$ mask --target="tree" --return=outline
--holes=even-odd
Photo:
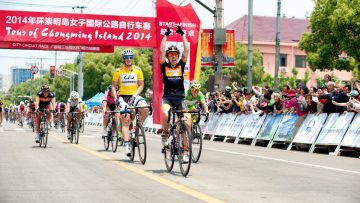
[[[310,18],[310,25],[311,33],[304,33],[299,43],[299,47],[306,52],[309,64],[312,70],[318,69],[320,70],[333,69],[350,71],[351,70],[358,74],[360,65],[360,30],[359,26],[360,20],[360,0],[315,0],[315,6]]]
[[[248,58],[247,48],[243,43],[237,42],[235,46],[236,51],[234,52],[236,53],[235,60],[235,67],[223,67],[223,75],[231,76],[230,77],[231,81],[235,81],[239,84],[242,83],[246,84],[247,82],[247,56]],[[253,77],[253,84],[260,84],[262,80],[262,78],[264,74],[264,68],[263,68],[261,63],[262,59],[262,56],[259,50],[255,49],[253,52],[253,65],[252,69]],[[206,67],[202,67],[201,70],[200,77],[201,81],[207,81],[209,76],[210,75],[214,74],[214,69],[212,68]],[[208,86],[202,83],[203,88]]]

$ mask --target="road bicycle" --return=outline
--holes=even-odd
[[[48,137],[48,131],[49,131],[47,123],[47,112],[51,112],[51,110],[45,109],[40,109],[39,108],[38,113],[41,112],[41,119],[40,126],[39,137],[40,135],[39,142],[39,147],[43,147],[42,146],[45,148],[47,147]],[[40,115],[38,114],[37,114],[38,116]]]
[[[200,120],[200,116],[198,116],[192,115],[192,127],[191,131],[192,143],[192,157],[191,155],[192,161],[193,163],[197,163],[199,160],[201,155],[202,149],[202,141],[203,143],[202,133],[201,129],[199,125]],[[204,113],[200,114],[203,115],[206,117],[204,121],[205,122],[207,122],[208,118],[208,114],[202,114]],[[196,113],[195,111],[194,113]]]
[[[65,125],[66,127],[65,120],[65,116],[64,118],[65,113],[63,112],[60,113],[60,118],[58,122],[60,123],[60,127],[63,133],[65,132]]]
[[[149,115],[152,115],[152,104],[146,106],[126,107],[125,108],[125,112],[129,112],[127,110],[135,110],[134,112],[132,111],[130,115],[133,122],[130,123],[129,131],[130,135],[130,139],[131,153],[129,157],[130,161],[133,161],[135,156],[135,149],[137,146],[138,150],[138,153],[140,161],[144,165],[146,161],[147,153],[146,140],[145,131],[142,124],[139,119],[139,109],[148,108],[149,110]]]
[[[180,171],[185,178],[189,173],[192,160],[192,145],[191,132],[185,124],[186,117],[183,115],[186,113],[192,113],[194,112],[183,110],[174,110],[171,108],[168,113],[169,114],[169,118],[167,122],[170,123],[169,130],[168,146],[164,146],[161,153],[164,153],[165,166],[166,166],[168,172],[171,172],[173,168],[175,160],[175,156],[177,155],[178,163],[179,161]],[[189,161],[184,161],[183,156],[187,153],[189,157]],[[197,114],[201,114],[198,111]]]
[[[71,135],[70,142],[73,143],[78,144],[79,140],[79,136],[80,130],[79,125],[79,121],[77,117],[79,113],[80,112],[69,112],[69,115],[72,120],[69,130],[70,130],[70,137]]]
[[[108,125],[106,129],[107,131],[107,135],[103,137],[104,145],[105,150],[108,151],[110,144],[111,141],[112,152],[116,153],[118,144],[120,137],[119,139],[119,134],[117,126],[116,118],[115,114],[117,113],[121,113],[118,111],[107,111],[107,113],[110,113],[110,116]],[[122,142],[122,140],[119,141]]]

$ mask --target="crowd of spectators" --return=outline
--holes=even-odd
[[[296,88],[292,89],[289,85],[285,85],[278,94],[273,88],[253,86],[251,92],[245,87],[237,87],[236,83],[232,83],[232,88],[228,85],[224,91],[208,92],[206,96],[209,111],[213,113],[225,113],[248,114],[281,113],[296,113],[300,118],[309,113],[342,113],[351,111],[353,112],[360,113],[360,98],[359,94],[360,90],[360,81],[358,80],[353,83],[353,86],[349,85],[345,85],[341,83],[337,84],[331,80],[330,76],[326,75],[325,84],[327,85],[318,88],[314,87],[309,88],[303,84],[298,84]]]

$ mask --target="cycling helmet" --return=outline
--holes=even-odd
[[[195,89],[199,90],[201,87],[201,85],[198,81],[194,80],[190,82],[190,87],[191,89]]]
[[[134,56],[134,52],[130,49],[125,49],[124,51],[123,49],[122,56],[124,59],[125,57],[126,56]]]
[[[225,87],[225,91],[230,92],[231,91],[231,87],[227,86]]]
[[[180,52],[178,48],[174,45],[172,45],[169,47],[168,48],[166,51],[166,55],[171,52],[175,52],[179,54],[180,54]]]
[[[49,85],[45,84],[43,84],[41,88],[42,91],[50,91],[50,89]]]
[[[24,105],[24,102],[22,100],[19,105]]]
[[[79,93],[75,91],[72,91],[70,94],[71,99],[74,99],[79,98]]]

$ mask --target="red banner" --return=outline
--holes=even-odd
[[[156,47],[155,32],[155,19],[150,17],[113,16],[67,13],[54,13],[38,12],[16,11],[0,10],[0,41],[13,42],[20,42],[60,44],[77,44],[93,46],[93,45],[106,46],[122,46],[145,47]]]
[[[165,0],[157,0],[157,17],[156,21],[157,31],[156,36],[157,34],[158,50],[160,47],[161,41],[166,30],[167,26],[171,27],[173,32],[169,36],[167,42],[167,47],[174,44],[182,51],[183,47],[182,39],[180,35],[175,33],[177,25],[181,26],[185,33],[188,41],[190,45],[190,49],[187,63],[185,69],[185,86],[188,87],[189,80],[193,80],[194,76],[194,71],[195,67],[197,50],[199,33],[200,27],[200,21],[198,17],[190,3],[185,6],[177,6],[170,3]],[[154,110],[153,122],[158,124],[161,123],[161,108],[162,92],[163,90],[162,85],[162,81],[160,69],[160,65],[153,60],[153,100]],[[153,55],[157,55],[159,58],[159,51],[153,51]]]
[[[201,47],[202,51],[201,58],[201,65],[204,66],[214,66],[214,30],[210,29],[205,29],[202,31],[201,38]],[[234,67],[235,65],[235,45],[234,30],[226,30],[226,42],[227,43],[222,46],[223,58],[223,66],[228,67]]]
[[[67,45],[55,44],[35,43],[14,42],[0,42],[0,49],[17,49],[36,50],[40,50],[59,51],[80,52],[96,52],[109,53],[113,53],[114,51],[114,47],[110,46],[97,46],[77,45]]]

